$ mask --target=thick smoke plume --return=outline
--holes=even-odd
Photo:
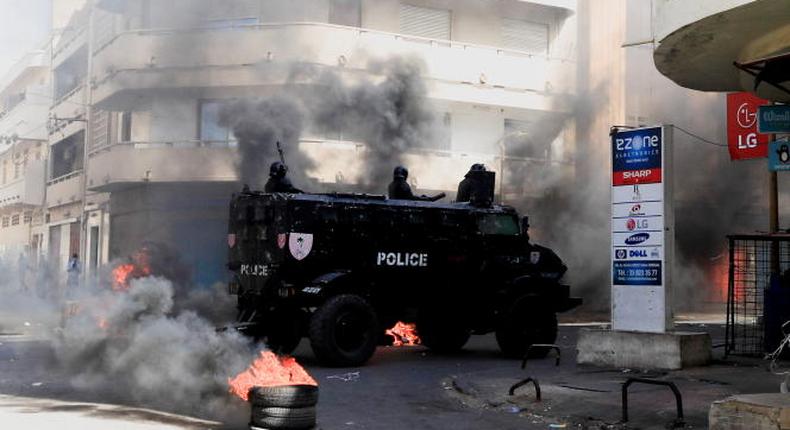
[[[250,344],[235,331],[218,332],[214,326],[194,312],[188,310],[174,315],[174,290],[171,282],[161,278],[141,278],[131,281],[130,289],[124,293],[108,293],[96,296],[93,300],[83,300],[77,313],[67,320],[61,336],[55,344],[56,354],[70,373],[75,386],[82,389],[105,389],[110,384],[123,391],[129,399],[144,405],[161,407],[179,412],[218,418],[227,418],[241,407],[238,401],[228,396],[228,378],[243,370],[253,355]]]
[[[411,57],[394,57],[385,61],[377,60],[369,62],[367,72],[380,79],[346,84],[340,74],[331,69],[324,69],[315,80],[319,90],[309,96],[310,115],[314,128],[326,130],[341,130],[360,141],[367,144],[361,185],[366,186],[379,186],[390,179],[390,172],[395,165],[402,164],[402,158],[407,151],[422,147],[432,138],[433,114],[426,99],[427,88],[421,76],[423,65],[419,59]]]
[[[366,143],[360,186],[364,188],[380,187],[388,181],[393,167],[401,163],[401,157],[409,150],[421,147],[432,138],[433,115],[426,100],[427,87],[421,77],[422,63],[414,58],[397,57],[391,59],[370,61],[365,70],[365,78],[356,73],[352,81],[336,69],[296,64],[292,66],[289,82],[280,94],[255,100],[239,100],[228,105],[222,112],[222,123],[231,128],[238,142],[239,157],[238,174],[242,182],[260,187],[265,180],[268,164],[277,160],[276,141],[282,142],[290,171],[300,179],[306,180],[306,172],[315,166],[315,162],[298,149],[305,127],[324,135],[343,135],[345,139]]]
[[[254,187],[261,188],[268,176],[268,167],[270,163],[279,159],[276,143],[280,142],[292,172],[302,173],[313,167],[312,161],[298,151],[299,141],[302,134],[305,113],[303,107],[292,97],[288,97],[284,94],[257,100],[240,100],[226,106],[222,111],[220,121],[226,126],[232,129],[238,144],[239,155],[237,164],[239,177],[242,182]]]
[[[217,331],[217,322],[226,321],[234,307],[218,289],[197,289],[183,286],[184,278],[174,281],[153,275],[130,280],[125,291],[114,291],[109,281],[103,280],[94,285],[83,285],[70,289],[54,278],[46,279],[35,276],[40,272],[22,257],[16,265],[16,256],[0,255],[0,332],[22,328],[50,340],[55,361],[42,371],[54,378],[63,377],[88,398],[104,399],[221,421],[227,424],[242,424],[248,412],[244,403],[229,394],[228,379],[242,371],[262,348],[233,330]],[[168,250],[149,248],[150,255],[166,258]],[[171,276],[182,272],[177,266],[168,272]],[[178,266],[178,260],[166,260]],[[121,260],[112,266],[126,263]]]

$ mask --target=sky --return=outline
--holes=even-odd
[[[0,0],[0,77],[4,76],[11,67],[28,52],[43,46],[47,39],[51,20],[51,6],[52,0]]]

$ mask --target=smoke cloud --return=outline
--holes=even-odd
[[[395,165],[402,164],[402,157],[406,152],[423,146],[432,139],[433,114],[426,99],[427,87],[421,76],[424,66],[417,57],[394,57],[386,60],[373,60],[368,63],[367,72],[379,80],[356,81],[352,86],[344,83],[341,75],[332,69],[324,69],[314,81],[319,89],[309,97],[306,104],[311,107],[310,115],[313,127],[324,130],[342,130],[353,138],[367,144],[361,184],[364,188],[380,187],[391,179],[390,172]]]
[[[216,327],[191,310],[174,314],[174,290],[171,282],[161,278],[141,278],[132,281],[128,292],[120,294],[107,293],[97,297],[95,302],[84,301],[78,313],[67,320],[62,335],[55,344],[56,354],[70,374],[75,387],[86,390],[105,389],[110,384],[117,387],[130,399],[140,404],[213,418],[233,419],[234,414],[243,416],[241,402],[228,395],[228,378],[243,370],[254,353],[248,341],[235,331],[217,332]]]
[[[217,323],[228,319],[235,309],[227,293],[218,289],[185,288],[184,278],[174,281],[158,276],[143,277],[131,280],[126,291],[113,291],[106,277],[95,285],[83,285],[70,292],[56,279],[33,279],[36,269],[22,258],[17,268],[15,254],[0,257],[0,333],[21,328],[50,340],[55,362],[47,364],[46,374],[64,376],[78,392],[160,410],[217,420],[229,425],[242,425],[249,412],[245,403],[229,394],[228,379],[242,371],[264,346],[255,344],[234,330],[217,331]],[[167,256],[169,251],[149,248],[152,257]],[[178,260],[162,260],[177,265]],[[113,267],[126,262],[118,261]],[[169,273],[179,273],[179,268]]]
[[[291,170],[298,175],[313,167],[313,161],[299,151],[299,140],[302,134],[305,113],[303,108],[294,98],[283,95],[277,95],[272,97],[258,100],[239,100],[228,105],[223,109],[220,119],[223,125],[231,128],[238,143],[238,151],[239,155],[237,165],[239,178],[243,183],[259,188],[267,181],[269,164],[279,159],[276,143],[280,142]]]
[[[268,173],[264,168],[277,159],[276,142],[281,141],[290,170],[298,179],[307,180],[305,173],[315,166],[315,162],[299,149],[299,142],[306,128],[324,135],[342,135],[344,139],[366,143],[359,187],[365,189],[379,189],[389,181],[392,168],[401,163],[403,155],[409,150],[421,147],[432,138],[433,115],[426,99],[427,88],[421,76],[423,65],[418,59],[409,57],[396,57],[390,59],[369,61],[366,68],[367,78],[361,78],[356,74],[350,83],[342,73],[334,69],[302,64],[292,64],[289,81],[280,94],[255,100],[239,100],[229,104],[222,112],[222,123],[231,129],[238,142],[239,159],[238,174],[244,183],[259,187],[263,184]]]

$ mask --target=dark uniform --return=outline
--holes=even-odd
[[[473,192],[475,188],[475,184],[476,180],[473,172],[482,171],[486,171],[484,164],[475,164],[471,166],[469,172],[465,176],[463,180],[459,184],[459,185],[456,197],[456,202],[467,202],[471,201]]]
[[[274,162],[270,167],[270,175],[269,179],[265,185],[264,191],[268,193],[303,193],[303,191],[293,186],[290,180],[286,176],[287,172],[287,168],[282,162]]]
[[[414,195],[409,184],[407,183],[408,171],[404,166],[398,166],[394,169],[393,176],[393,181],[389,184],[388,191],[388,195],[390,199],[415,200],[430,201],[431,199],[425,196],[418,196]]]

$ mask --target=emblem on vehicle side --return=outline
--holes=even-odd
[[[282,234],[278,234],[277,239],[277,244],[279,249],[283,249],[284,248],[286,244],[287,236],[285,233],[280,233]]]
[[[531,264],[538,264],[538,263],[540,260],[540,252],[534,251],[530,253],[530,260]]]
[[[236,242],[236,234],[228,234],[227,238],[227,242],[229,247],[232,248],[235,246]]]
[[[299,233],[291,232],[289,239],[289,249],[292,256],[297,260],[302,260],[308,256],[311,251],[313,243],[313,234]]]

